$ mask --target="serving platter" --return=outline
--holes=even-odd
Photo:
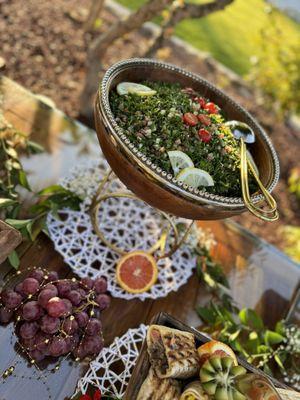
[[[117,123],[111,110],[109,99],[109,93],[122,81],[140,82],[145,80],[178,83],[183,87],[191,87],[195,90],[211,100],[221,108],[229,119],[243,122],[249,125],[255,133],[256,141],[253,145],[253,150],[252,154],[260,172],[260,179],[269,192],[273,190],[277,183],[279,176],[279,164],[277,155],[269,138],[263,129],[249,113],[226,94],[204,79],[187,71],[173,65],[149,59],[130,59],[118,63],[109,68],[102,81],[101,87],[97,95],[95,106],[95,121],[98,138],[104,154],[112,169],[124,184],[139,197],[152,206],[180,217],[191,219],[212,220],[226,218],[242,213],[247,209],[241,197],[225,197],[210,193],[190,187],[175,179],[172,175],[167,173],[153,163],[131,143]],[[251,197],[252,203],[258,205],[264,198],[256,193]]]
[[[148,374],[150,366],[149,357],[148,357],[146,340],[144,342],[130,380],[127,387],[123,400],[136,400],[138,394],[142,384],[146,378]],[[191,333],[195,336],[196,342],[196,347],[197,347],[211,340],[209,337],[204,335],[197,330],[183,323],[177,319],[166,313],[161,312],[152,319],[151,324],[167,326],[168,327]],[[246,368],[248,372],[259,374],[271,380],[275,387],[283,389],[289,389],[289,387],[264,373],[264,372],[254,367],[240,357],[237,357],[239,364]]]

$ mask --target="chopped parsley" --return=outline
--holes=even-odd
[[[157,94],[150,96],[140,96],[136,94],[128,94],[120,96],[115,90],[110,93],[110,103],[112,111],[118,124],[126,135],[135,146],[153,162],[168,173],[173,173],[170,161],[167,153],[171,150],[179,150],[185,152],[192,160],[195,167],[207,171],[213,178],[215,185],[204,189],[208,192],[226,196],[241,196],[240,173],[240,149],[239,144],[233,136],[229,128],[224,125],[225,119],[220,109],[215,105],[190,88],[182,89],[180,85],[161,82],[141,82],[154,90]],[[249,175],[250,192],[254,192],[256,188],[253,177]],[[200,120],[194,124],[189,125],[187,115],[194,119],[193,114]],[[201,118],[201,114],[207,116]]]

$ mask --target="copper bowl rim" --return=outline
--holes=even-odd
[[[97,95],[97,100],[96,107],[102,118],[104,124],[112,137],[115,146],[119,146],[121,150],[125,153],[130,162],[136,165],[147,175],[166,189],[171,191],[190,201],[211,206],[219,206],[232,209],[241,208],[246,208],[242,197],[227,197],[209,193],[203,190],[195,189],[179,181],[170,174],[168,174],[155,164],[145,155],[136,148],[126,136],[116,121],[110,107],[109,98],[110,86],[119,73],[125,70],[142,66],[148,66],[152,68],[161,69],[181,74],[207,87],[228,102],[239,111],[245,115],[245,119],[251,122],[251,125],[255,127],[256,134],[259,134],[267,146],[269,150],[274,168],[273,176],[266,188],[270,193],[274,189],[279,179],[280,169],[278,157],[269,137],[264,130],[248,112],[222,91],[200,76],[190,72],[171,64],[151,59],[141,58],[133,58],[118,62],[111,66],[106,72],[104,76]],[[263,196],[255,194],[251,196],[253,203],[258,203],[263,200]]]

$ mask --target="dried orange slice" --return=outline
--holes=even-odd
[[[156,282],[158,274],[158,270],[156,262],[154,258],[149,254],[143,251],[135,251],[127,254],[120,259],[117,266],[117,280],[119,285],[125,290],[130,293],[142,293],[148,291],[153,285]]]
[[[235,354],[233,350],[227,345],[219,341],[212,340],[202,345],[198,348],[198,352],[200,360],[200,365],[201,365],[213,355],[218,356],[224,357],[228,356],[232,358],[234,362],[234,365],[238,365],[238,362]]]

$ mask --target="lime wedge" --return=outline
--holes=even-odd
[[[187,154],[183,152],[178,150],[179,151],[169,151],[168,154],[171,164],[175,176],[177,176],[180,171],[186,168],[190,167],[194,167],[193,161],[191,159]]]
[[[194,188],[197,188],[201,186],[214,186],[214,182],[213,179],[210,174],[203,170],[196,168],[192,167],[188,167],[183,170],[177,175],[176,179]]]
[[[144,85],[139,84],[131,82],[122,82],[118,84],[116,89],[118,94],[120,95],[124,95],[130,93],[134,93],[140,96],[150,96],[156,94],[156,91]]]

